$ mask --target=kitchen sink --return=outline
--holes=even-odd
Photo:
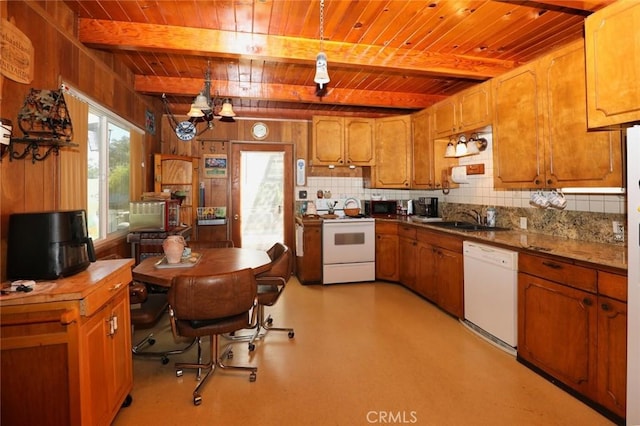
[[[471,222],[461,221],[444,221],[438,222],[429,223],[429,225],[441,228],[449,229],[453,230],[470,232],[473,231],[502,231],[509,230],[509,228],[497,227],[491,227]]]

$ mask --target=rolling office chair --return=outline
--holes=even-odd
[[[217,368],[246,370],[250,372],[249,381],[256,381],[257,367],[224,365],[223,359],[232,357],[231,344],[227,345],[221,354],[219,351],[219,335],[250,327],[252,320],[250,313],[255,307],[257,286],[253,271],[248,268],[240,271],[210,276],[192,276],[184,275],[175,277],[168,292],[170,320],[174,336],[192,337],[196,338],[198,350],[198,358],[196,363],[175,363],[176,375],[181,377],[185,368],[197,369],[197,378],[199,382],[193,392],[193,405],[200,405],[202,401],[200,389]],[[205,336],[210,336],[210,357],[208,362],[202,363],[201,339]],[[206,373],[204,377],[200,377],[203,369]]]
[[[292,274],[293,260],[293,256],[291,250],[285,245],[278,242],[268,249],[267,252],[271,260],[270,269],[256,276],[256,280],[258,285],[257,294],[257,321],[255,325],[255,331],[249,341],[249,351],[255,350],[255,340],[261,339],[270,331],[280,331],[287,332],[290,339],[294,337],[294,328],[273,327],[273,320],[270,315],[265,318],[265,306],[273,306],[277,301],[284,290]]]
[[[130,310],[132,330],[139,329],[146,329],[154,327],[165,313],[167,313],[169,305],[166,293],[156,293],[150,292],[144,283],[134,281],[130,285]],[[193,339],[186,347],[179,349],[164,351],[145,351],[144,349],[155,344],[156,341],[153,333],[149,333],[142,339],[132,346],[132,353],[137,356],[144,357],[159,357],[163,364],[168,364],[170,355],[175,355],[180,354],[188,350],[197,342]]]

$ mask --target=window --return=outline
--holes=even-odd
[[[74,143],[79,144],[75,150],[61,150],[60,207],[64,209],[85,209],[87,213],[89,233],[94,242],[104,241],[112,237],[122,237],[128,230],[129,225],[128,220],[129,201],[138,197],[142,190],[144,173],[142,161],[144,134],[141,129],[114,114],[67,85],[63,84],[64,95],[72,120],[74,131]]]
[[[131,138],[129,126],[119,123],[109,116],[90,106],[88,121],[88,155],[87,210],[89,234],[95,241],[104,238],[111,233],[128,229],[128,215],[130,195],[129,191],[130,171],[130,142]]]

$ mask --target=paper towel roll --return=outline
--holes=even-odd
[[[452,173],[451,180],[455,183],[461,184],[468,183],[468,180],[466,170],[466,166],[457,166],[452,168]]]

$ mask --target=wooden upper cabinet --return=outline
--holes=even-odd
[[[347,165],[364,166],[375,165],[375,120],[367,118],[345,118],[345,154]]]
[[[313,121],[311,159],[311,165],[345,165],[344,150],[345,139],[344,136],[344,118],[331,116],[327,117],[321,116],[314,116]]]
[[[434,158],[433,141],[430,131],[430,124],[431,114],[429,110],[423,110],[412,115],[412,127],[413,131],[412,140],[412,173],[411,188],[416,189],[431,189],[435,188],[434,170]]]
[[[154,154],[154,192],[161,192],[168,190],[173,193],[177,191],[182,191],[186,193],[186,197],[180,206],[180,222],[190,226],[196,225],[197,220],[197,208],[199,204],[199,159],[196,157],[182,156],[169,154]]]
[[[311,155],[311,164],[315,166],[322,165],[349,166],[370,166],[375,164],[375,120],[368,118],[349,118],[330,116],[313,116],[313,133]]]
[[[586,100],[584,46],[583,41],[578,41],[558,50],[541,60],[541,64],[545,92],[543,97],[546,121],[545,156],[545,187],[623,187],[621,131],[599,131],[587,132],[587,105]]]
[[[537,60],[493,80],[494,112],[493,138],[494,174],[494,186],[500,188],[612,187],[622,187],[622,148],[620,131],[587,132],[586,115],[585,67],[583,45],[581,39]]]
[[[491,98],[491,82],[486,82],[467,89],[436,104],[431,109],[433,116],[434,136],[439,137],[446,137],[483,128],[491,124],[493,117]]]
[[[412,154],[411,115],[380,118],[376,120],[376,163],[375,167],[371,167],[371,186],[375,188],[409,188],[411,179]]]
[[[494,118],[492,139],[493,147],[494,187],[501,188],[514,188],[529,187],[541,185],[541,173],[544,167],[543,150],[543,126],[541,113],[538,103],[538,92],[539,80],[538,69],[535,63],[531,63],[493,79],[493,97],[494,105],[493,110]]]
[[[620,0],[590,15],[585,21],[585,50],[586,54],[588,122],[589,128],[612,127],[640,120],[640,56],[638,52],[640,45],[640,2],[633,0]]]

